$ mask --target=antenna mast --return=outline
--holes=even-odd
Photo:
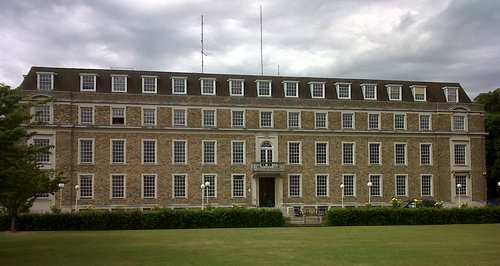
[[[208,56],[207,55],[204,51],[204,33],[203,35],[204,24],[203,15],[201,15],[201,73],[204,73],[204,56]]]
[[[262,5],[260,5],[260,42],[261,62],[261,75],[263,75],[263,36],[262,31],[263,33],[262,26]]]

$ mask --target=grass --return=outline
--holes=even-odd
[[[499,259],[497,251],[500,245],[500,224],[482,224],[478,225],[391,226],[293,228],[199,229],[181,230],[46,232],[20,232],[16,233],[0,232],[0,265],[201,265],[285,265],[424,265],[498,265]]]

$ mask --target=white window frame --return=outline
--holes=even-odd
[[[407,197],[408,195],[408,175],[406,174],[397,174],[394,176],[395,192],[395,196],[398,197]],[[398,187],[398,177],[404,177],[405,186],[405,190],[404,194],[399,194]]]
[[[202,109],[202,127],[209,128],[213,128],[217,127],[217,109]],[[205,115],[207,113],[208,115],[208,112],[213,112],[213,123],[211,124],[206,123],[209,122],[206,118]]]
[[[464,113],[460,114],[454,114],[451,116],[451,120],[452,124],[451,127],[452,131],[466,132],[468,129],[468,118],[466,114]],[[459,117],[463,117],[463,128],[458,128],[455,119]]]
[[[79,106],[78,116],[79,118],[79,124],[88,125],[93,125],[95,122],[95,107],[93,106]],[[91,120],[93,121],[89,122],[84,122],[82,118],[82,108],[91,108],[92,112],[92,116]]]
[[[367,126],[368,130],[380,130],[381,128],[381,114],[379,113],[368,113],[367,116]],[[376,115],[377,117],[377,127],[371,127],[371,123],[370,116],[372,115]]]
[[[232,174],[231,177],[231,198],[246,198],[246,175],[244,174]],[[244,196],[235,196],[235,177],[242,177],[243,184],[242,195]]]
[[[353,166],[357,165],[356,164],[356,143],[354,142],[342,142],[342,165]],[[346,157],[345,148],[346,146],[344,145],[352,145],[352,163],[346,163]]]
[[[316,174],[315,177],[315,190],[316,198],[326,198],[330,197],[329,180],[329,174]],[[326,195],[319,195],[319,185],[318,178],[321,177],[326,177],[325,189]]]
[[[141,175],[141,198],[144,199],[157,199],[158,191],[158,187],[157,182],[158,184],[158,179],[157,174],[150,173],[146,173]],[[154,176],[154,196],[150,196],[146,197],[145,194],[145,185],[144,180],[146,176]]]
[[[150,75],[142,75],[141,77],[142,87],[141,85],[142,91],[142,93],[147,94],[156,94],[158,90],[158,76]],[[146,90],[146,85],[152,85],[154,86],[154,90]],[[154,80],[154,84],[146,84],[145,80],[153,79]]]
[[[94,138],[78,138],[78,164],[81,165],[93,165],[95,161],[95,142]],[[91,154],[92,152],[91,161],[89,162],[82,162],[82,148],[81,141],[91,141],[92,143],[92,147]]]
[[[423,166],[432,166],[433,164],[433,147],[432,143],[420,143],[419,147],[420,155],[420,165]],[[422,151],[422,146],[425,145],[429,145],[429,163],[427,164],[423,163],[423,159],[424,159]]]
[[[311,98],[316,99],[324,99],[325,97],[325,82],[321,82],[315,81],[314,82],[310,82],[308,83],[310,88],[310,92]],[[315,96],[314,93],[315,85],[320,85],[321,87],[321,96]]]
[[[287,114],[287,127],[289,128],[296,129],[301,128],[301,111],[288,111]],[[291,114],[298,114],[297,119],[297,125],[291,125]]]
[[[469,174],[465,173],[455,173],[453,177],[454,183],[454,192],[455,190],[454,196],[457,197],[459,196],[459,192],[461,197],[468,197],[470,193],[469,185],[470,181]],[[460,184],[459,181],[457,177],[461,177],[464,178],[464,182],[460,182]],[[462,186],[459,189],[457,186],[459,184]],[[464,183],[465,181],[465,185]]]
[[[426,86],[422,85],[414,85],[410,86],[413,95],[414,101],[418,102],[418,101],[422,102],[426,102],[427,101],[426,94]],[[423,99],[418,99],[416,98],[418,89],[423,89],[424,91],[423,95]]]
[[[126,164],[127,145],[126,141],[127,143],[126,139],[110,139],[110,164],[115,165],[122,165]],[[113,146],[113,142],[117,142],[115,141],[123,141],[123,162],[117,162],[113,161],[113,152],[114,154]]]
[[[44,147],[52,145],[52,138],[48,136],[44,136],[40,135],[38,136],[34,136],[30,141],[32,145],[39,147]],[[53,156],[55,147],[51,147],[53,148],[50,148],[51,152],[47,154],[43,153],[37,154],[36,158],[37,162],[38,163],[44,165],[51,165],[53,161]],[[36,143],[38,141],[48,142],[40,145]],[[44,158],[43,159],[43,160],[40,159]]]
[[[431,131],[432,129],[432,115],[430,114],[419,114],[419,130],[422,131]],[[428,117],[429,119],[429,127],[428,129],[422,128],[422,117]]]
[[[407,130],[407,114],[405,113],[394,113],[393,118],[394,124],[393,126],[395,131],[400,130]],[[403,128],[397,128],[396,125],[397,125],[396,118],[398,116],[403,116],[404,118],[403,124],[404,122]]]
[[[377,84],[368,83],[365,83],[361,84],[361,85],[363,93],[363,99],[366,100],[377,100]],[[368,86],[373,86],[374,88],[374,97],[367,97],[366,88]]]
[[[337,95],[338,99],[351,99],[351,83],[346,83],[338,82],[336,83],[335,83]],[[347,96],[343,96],[341,97],[340,91],[340,87],[347,85],[348,93],[348,95]]]
[[[52,104],[46,104],[42,105],[36,105],[31,108],[33,116],[32,119],[35,122],[41,122],[49,124],[52,124],[53,122],[53,117],[54,115],[53,108]],[[47,120],[43,118],[47,118],[44,113],[45,113],[46,110],[48,113],[48,120]],[[42,112],[43,115],[41,117],[39,111],[43,111]],[[40,110],[40,108],[47,109],[45,110]]]
[[[343,130],[354,130],[355,128],[355,112],[342,112],[341,115],[341,125]],[[344,120],[344,115],[352,115],[351,117],[351,121],[352,127],[345,127]]]
[[[272,97],[272,81],[270,80],[256,80],[257,96],[260,97]],[[261,90],[260,88],[261,84],[265,84],[263,83],[268,83],[269,87],[269,93],[267,94],[261,94]]]
[[[94,199],[95,191],[95,178],[93,173],[79,173],[78,176],[78,181],[79,189],[77,195],[78,199]],[[91,196],[82,196],[83,191],[84,193],[85,188],[82,183],[81,180],[83,176],[87,176],[86,177],[90,176],[92,185],[90,188],[90,190]]]
[[[380,142],[369,142],[368,145],[368,165],[373,166],[378,166],[382,165],[382,143]],[[372,145],[378,145],[378,163],[371,163],[371,154],[370,145],[374,144]]]
[[[215,140],[202,140],[202,164],[205,165],[217,165],[217,141]],[[205,155],[206,153],[205,147],[205,143],[212,143],[213,145],[213,162],[210,162],[206,161],[207,159]]]
[[[470,165],[469,160],[468,152],[469,150],[469,144],[465,142],[458,142],[452,144],[452,152],[453,166],[463,167],[468,166]],[[457,151],[456,149],[458,145],[463,146],[464,146],[464,162],[462,165],[461,163],[457,163]]]
[[[142,139],[141,142],[141,159],[142,165],[154,165],[158,164],[158,143],[157,139]],[[145,145],[144,145],[146,141],[149,142],[154,142],[154,150],[155,148],[154,155],[154,162],[145,162]]]
[[[177,127],[186,127],[187,125],[187,118],[188,114],[187,113],[187,109],[183,108],[173,108],[172,111],[172,126]],[[176,121],[175,117],[176,111],[182,111],[184,115],[184,123],[182,124],[177,124]]]
[[[288,198],[301,198],[302,196],[302,181],[303,179],[301,174],[289,174],[288,177]],[[294,177],[298,177],[298,195],[295,193],[292,194],[292,185],[291,180],[292,176]],[[295,184],[294,185],[295,187]]]
[[[110,189],[110,193],[109,197],[111,200],[116,199],[126,199],[126,183],[127,177],[126,179],[126,174],[122,173],[113,173],[111,174],[110,175],[110,181],[109,185]],[[113,184],[113,177],[117,177],[115,176],[122,176],[123,178],[123,196],[121,197],[115,197],[113,194],[115,186]]]
[[[231,164],[234,165],[245,165],[246,163],[246,141],[244,140],[232,140],[231,143]],[[234,157],[235,159],[234,143],[243,143],[242,150],[242,162],[235,162]]]
[[[228,79],[229,85],[229,92],[230,96],[244,96],[244,79]],[[241,93],[237,94],[238,93],[233,93],[233,82],[241,82]]]
[[[188,175],[186,174],[181,174],[176,173],[172,174],[172,199],[187,199],[188,197],[189,186],[188,183]],[[184,192],[184,196],[180,196],[176,195],[176,177],[183,177],[184,181],[184,189],[183,187]]]
[[[327,141],[316,141],[315,144],[315,165],[329,165],[329,142]],[[326,152],[325,157],[326,162],[325,163],[321,162],[318,162],[318,144],[326,144]]]
[[[459,94],[458,87],[443,87],[443,89],[445,96],[447,102],[450,103],[458,103],[459,101]],[[450,93],[451,91],[455,91],[455,99],[451,99],[450,97]]]
[[[372,183],[372,186],[367,189],[369,190],[368,193],[369,193],[371,197],[383,197],[383,178],[382,174],[369,174],[368,181]],[[379,178],[379,193],[378,195],[374,195],[373,192],[373,188],[376,187],[375,183],[372,179],[372,177],[376,177],[377,175]]]
[[[110,125],[119,126],[123,126],[127,124],[127,107],[123,106],[111,106],[110,109]],[[123,109],[123,123],[116,123],[116,125],[113,121],[113,118],[115,118],[113,111],[115,109]],[[122,118],[120,117],[115,117],[118,118]]]
[[[356,192],[356,176],[355,174],[345,173],[347,174],[342,174],[342,184],[344,185],[344,189],[342,189],[342,192],[343,196],[348,197],[356,197],[357,193]],[[347,195],[345,192],[348,187],[348,185],[346,185],[345,177],[352,177],[353,181],[352,191],[352,195]]]
[[[272,111],[261,111],[263,110],[259,111],[259,127],[262,128],[273,128],[274,126],[274,112]],[[270,113],[270,125],[268,126],[263,126],[263,122],[262,115],[264,113]]]
[[[111,90],[112,92],[121,93],[126,93],[128,89],[127,85],[128,81],[128,77],[127,75],[115,74],[111,74]],[[117,84],[115,79],[117,78],[124,78],[124,90],[118,90],[116,87]]]
[[[173,139],[172,142],[172,164],[175,165],[187,165],[188,163],[188,144],[187,140]],[[178,142],[183,142],[184,144],[184,162],[176,162],[175,150],[175,143]]]
[[[328,129],[328,112],[315,112],[315,128],[318,129]],[[318,124],[318,115],[320,114],[324,114],[325,116],[324,127],[319,127]]]
[[[394,165],[397,166],[404,166],[408,165],[408,144],[403,142],[395,142],[393,148],[394,146],[394,154],[393,152],[394,158]],[[404,145],[404,155],[403,153],[404,159],[404,163],[398,163],[397,160],[397,146],[400,145]]]
[[[201,95],[216,95],[216,78],[211,78],[203,77],[199,79],[200,81],[200,87]],[[213,91],[211,92],[205,92],[204,89],[205,82],[210,82],[212,83],[212,87]]]
[[[37,72],[37,90],[42,91],[52,91],[54,88],[54,76],[57,75],[53,72]],[[48,83],[49,81],[45,81],[41,79],[42,75],[46,75],[50,76],[50,85],[49,85],[47,89],[44,84],[43,87],[42,89],[42,84]]]
[[[431,174],[421,174],[420,177],[420,193],[422,197],[433,197],[434,195],[434,190],[433,192],[434,187],[433,182],[433,175]],[[424,194],[423,185],[424,187],[424,177],[428,177],[430,178],[429,183],[430,183],[429,185],[430,195]]]
[[[80,91],[83,92],[95,92],[96,90],[96,83],[97,77],[98,75],[94,73],[80,73]],[[84,82],[84,77],[93,77],[93,82],[92,80],[93,86],[92,84],[92,89],[88,89],[84,88],[84,83],[89,83],[86,81]]]
[[[145,126],[156,126],[157,124],[157,108],[155,107],[143,107],[142,110],[142,115],[141,113],[142,121],[142,125]],[[153,110],[154,119],[153,123],[146,123],[145,116],[145,112],[146,108],[148,110]]]
[[[231,127],[236,128],[245,128],[245,114],[246,116],[245,110],[231,110]],[[242,114],[242,124],[240,125],[235,125],[234,120],[235,122],[235,118],[234,116],[235,112],[241,112]]]
[[[388,95],[388,99],[391,101],[402,101],[402,85],[396,84],[390,84],[386,85]],[[391,92],[392,89],[397,89],[398,91],[398,97],[396,98],[391,97],[393,96]]]
[[[186,95],[187,93],[187,82],[188,78],[186,77],[171,76],[171,85],[172,95]],[[181,91],[176,91],[176,86],[175,82],[182,80],[183,80],[183,90]]]
[[[288,141],[287,144],[287,150],[288,164],[291,165],[301,165],[302,163],[302,148],[301,141]],[[298,162],[292,162],[292,160],[290,160],[291,156],[290,150],[291,146],[290,144],[298,144]]]
[[[204,193],[205,197],[210,198],[217,198],[218,196],[217,176],[217,174],[213,173],[206,173],[202,174],[202,182],[204,185],[207,181],[210,182],[210,186],[206,187]],[[213,177],[213,182],[211,182],[206,179],[208,177]],[[212,193],[213,193],[213,195],[209,195]]]
[[[298,86],[299,82],[297,81],[284,81],[282,82],[283,86],[283,93],[286,99],[287,98],[297,98],[299,97],[299,93]],[[290,95],[289,96],[287,86],[290,85],[295,85],[294,92],[295,95]]]

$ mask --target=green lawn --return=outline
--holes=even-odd
[[[0,265],[173,265],[282,265],[286,264],[297,265],[454,265],[500,265],[500,223],[479,225],[392,226],[363,227],[269,228],[219,229],[159,230],[140,231],[22,232],[14,233],[0,232]]]

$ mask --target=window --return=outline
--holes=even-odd
[[[216,176],[211,174],[209,175],[203,175],[203,183],[209,182],[211,184],[207,187],[205,187],[205,196],[208,197],[215,198],[216,196],[217,187]]]
[[[433,196],[433,188],[432,175],[421,175],[421,195],[424,196]]]
[[[325,98],[325,83],[323,82],[310,82],[309,85],[310,85],[311,97],[314,98]]]
[[[80,90],[83,91],[96,91],[96,74],[80,74]]]
[[[351,99],[351,84],[349,83],[335,83],[337,91],[338,99]]]
[[[112,83],[112,92],[127,92],[127,76],[125,75],[111,75]]]
[[[466,196],[468,195],[467,190],[467,175],[455,175],[455,195],[458,196]],[[460,184],[460,188],[457,187],[458,184]]]
[[[185,77],[173,77],[171,78],[172,82],[172,94],[187,94],[187,78]]]
[[[347,175],[343,175],[343,186],[344,184],[343,195],[346,196],[355,196],[355,176],[350,174],[345,174]]]
[[[368,129],[373,130],[379,130],[380,128],[380,114],[370,113],[368,115]]]
[[[186,164],[187,162],[187,142],[184,140],[174,140],[173,143],[172,148],[173,146],[173,164]]]
[[[114,164],[124,164],[126,161],[125,149],[125,145],[126,141],[124,140],[115,139],[111,140],[111,163]]]
[[[156,164],[156,140],[143,140],[143,164]]]
[[[406,165],[406,144],[404,143],[397,143],[395,144],[394,145],[394,151],[395,165]]]
[[[114,125],[125,125],[125,108],[118,108],[112,107],[111,110],[111,116],[112,114],[111,120],[111,124]]]
[[[299,142],[288,142],[288,163],[291,164],[301,164],[301,143]]]
[[[408,196],[407,177],[407,175],[396,175],[395,177],[396,189],[395,187],[397,197],[404,197]]]
[[[273,112],[271,111],[261,111],[260,114],[260,127],[272,127],[273,125]]]
[[[142,76],[142,93],[157,93],[157,81],[158,77],[156,76]]]
[[[420,164],[423,165],[432,165],[432,148],[431,144],[423,143],[424,144],[420,144]]]
[[[200,79],[201,85],[201,94],[204,95],[216,95],[216,80],[212,78],[202,78]]]
[[[46,153],[38,153],[36,157],[37,162],[41,164],[49,164],[50,162],[50,154]],[[46,147],[50,145],[50,139],[33,139],[33,145],[37,147],[42,148]]]
[[[245,142],[243,141],[232,141],[232,164],[245,164]]]
[[[301,113],[299,112],[288,112],[288,127],[291,128],[300,128],[300,119]]]
[[[342,143],[342,151],[343,165],[354,165],[355,163],[355,144],[353,143]]]
[[[326,142],[317,142],[316,145],[316,164],[328,164],[328,143]]]
[[[328,118],[328,113],[318,112],[316,113],[315,114],[315,127],[319,129],[321,128],[322,129],[327,128]]]
[[[364,98],[366,100],[376,100],[377,98],[377,85],[375,84],[361,84]]]
[[[466,144],[454,144],[454,161],[455,165],[459,165],[461,166],[466,165]]]
[[[143,113],[143,125],[146,126],[152,126],[156,125],[156,108],[144,108],[142,109]]]
[[[93,157],[94,149],[94,140],[92,139],[80,139],[79,142],[79,146],[80,164],[93,164],[94,160],[94,155]]]
[[[345,129],[354,129],[354,113],[342,113],[342,128]]]
[[[466,129],[466,120],[465,116],[461,115],[455,115],[452,117],[453,121],[453,130],[456,131],[465,131]]]
[[[230,96],[244,96],[244,80],[229,79],[229,84]]]
[[[111,175],[111,198],[114,199],[124,199],[125,197],[125,176],[123,175]]]
[[[146,175],[142,175],[142,188],[143,198],[146,199],[152,199],[156,198],[156,175],[148,174],[144,174]]]
[[[400,101],[402,100],[401,93],[401,85],[386,85],[389,97],[389,100],[394,101]]]
[[[419,127],[421,131],[424,131],[431,130],[431,115],[420,115],[419,118]]]
[[[260,97],[271,97],[271,81],[267,81],[260,80],[256,81],[257,85],[257,95]]]
[[[395,114],[394,117],[394,129],[397,130],[405,130],[406,128],[406,115],[404,114]]]
[[[284,93],[285,97],[289,97],[296,98],[298,97],[298,82],[296,81],[283,81],[283,85]]]
[[[93,197],[93,175],[80,175],[79,178],[79,183],[80,187],[79,191],[80,193],[80,197],[78,198],[85,199],[92,199]]]
[[[316,197],[328,197],[329,195],[329,188],[328,175],[316,175]]]
[[[444,87],[443,90],[444,88],[445,95],[447,102],[451,103],[455,103],[459,102],[458,89],[459,88],[449,87]]]
[[[381,176],[379,175],[370,175],[369,178],[369,182],[373,183],[371,187],[369,187],[371,197],[372,196],[382,196],[382,187]]]
[[[173,193],[172,193],[174,198],[187,198],[187,180],[186,175],[173,175],[173,186],[172,184],[173,189]]]
[[[216,127],[216,110],[202,110],[203,116],[202,115],[203,121],[203,127]]]
[[[217,149],[216,145],[216,141],[203,141],[203,164],[216,164],[216,149]]]
[[[37,89],[42,91],[53,90],[54,86],[54,73],[46,73],[41,72],[37,73]]]
[[[243,175],[233,175],[232,178],[232,197],[234,198],[238,198],[245,197],[245,176]]]
[[[301,175],[289,175],[289,197],[301,197]]]
[[[39,122],[50,123],[51,121],[51,106],[49,105],[38,105],[34,107],[34,116],[33,118],[35,122]]]
[[[86,107],[80,106],[80,123],[83,124],[93,124],[94,122],[94,107]]]
[[[184,109],[173,109],[173,125],[176,126],[186,126],[186,110]]]
[[[426,87],[424,86],[411,86],[412,91],[414,99],[414,101],[426,101]]]
[[[369,164],[372,165],[380,165],[381,163],[380,148],[381,144],[379,143],[369,143]]]
[[[233,110],[232,113],[232,127],[245,127],[245,111],[237,110]]]

